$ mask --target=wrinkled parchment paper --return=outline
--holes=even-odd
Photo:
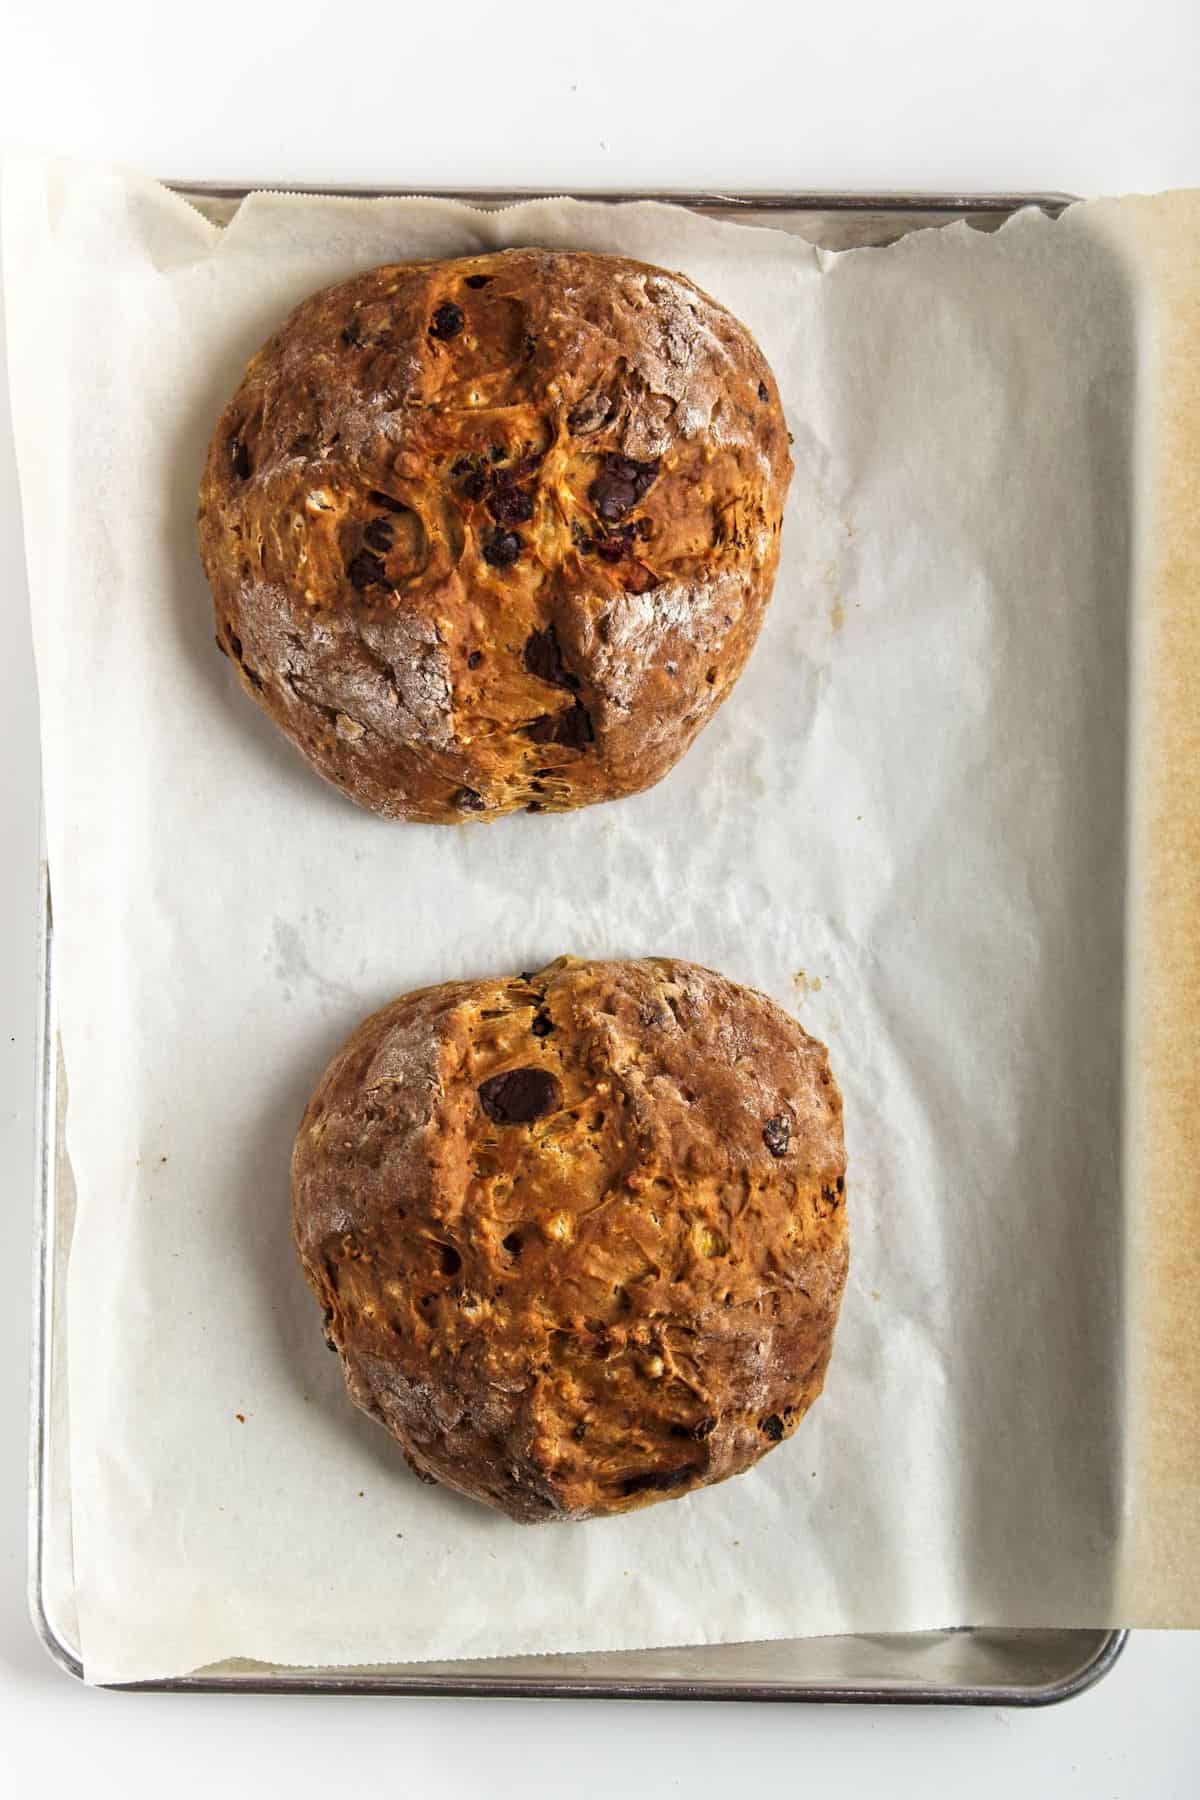
[[[223,231],[147,179],[25,160],[8,167],[3,218],[13,392],[39,677],[69,1146],[79,1197],[67,1301],[75,1578],[85,1671],[95,1681],[173,1675],[231,1655],[284,1663],[360,1663],[987,1624],[1095,1625],[1115,1619],[1127,1485],[1122,1336],[1122,1029],[1131,599],[1137,565],[1141,279],[1112,206],[1021,216],[991,239],[960,226],[833,258],[789,237],[658,207],[534,203],[489,216],[447,202],[252,198]],[[383,823],[328,790],[243,695],[216,648],[192,522],[207,437],[247,358],[291,306],[317,287],[381,261],[524,242],[623,251],[683,270],[749,323],[777,371],[797,462],[775,600],[737,691],[680,766],[650,794],[580,813],[449,830]],[[387,1436],[347,1402],[287,1236],[287,1161],[302,1106],[329,1056],[360,1016],[410,986],[535,966],[561,953],[692,957],[767,991],[828,1043],[846,1101],[852,1270],[826,1393],[798,1434],[746,1478],[620,1520],[523,1528],[411,1477]]]

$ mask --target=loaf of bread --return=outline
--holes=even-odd
[[[666,959],[586,963],[565,957],[537,974],[440,986],[404,996],[362,1023],[333,1061],[305,1111],[292,1162],[293,1233],[353,1399],[395,1435],[414,1470],[525,1521],[580,1519],[628,1511],[738,1474],[791,1434],[822,1388],[848,1263],[841,1100],[823,1047],[769,999],[695,965]]]
[[[523,249],[459,260],[385,266],[317,294],[300,306],[254,358],[215,432],[200,493],[199,542],[215,601],[217,646],[234,660],[244,687],[324,776],[361,804],[390,817],[437,822],[491,819],[514,810],[559,811],[638,792],[662,778],[730,691],[756,639],[775,575],[790,462],[785,422],[773,374],[746,328],[683,277],[623,258]]]

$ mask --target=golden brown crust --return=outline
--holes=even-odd
[[[405,996],[361,1024],[331,1064],[305,1112],[291,1165],[295,1240],[355,1401],[396,1435],[414,1469],[523,1520],[579,1519],[629,1510],[743,1472],[795,1427],[822,1387],[848,1263],[841,1100],[823,1047],[766,997],[694,965],[665,959],[587,963],[564,957],[535,976],[448,984]]]
[[[244,686],[323,774],[354,799],[385,815],[438,822],[497,817],[514,809],[561,810],[637,792],[665,775],[728,692],[753,646],[774,580],[784,499],[792,467],[775,379],[746,328],[683,277],[622,258],[532,250],[380,268],[309,298],[255,357],[214,435],[199,500],[200,548],[214,596],[218,646],[235,659]]]

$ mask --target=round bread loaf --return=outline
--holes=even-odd
[[[526,1521],[581,1519],[631,1510],[741,1473],[793,1431],[822,1388],[848,1263],[841,1100],[823,1047],[769,999],[698,966],[666,959],[588,963],[565,957],[534,976],[448,984],[405,996],[363,1022],[331,1064],[306,1110],[292,1161],[293,1229],[307,1276],[325,1312],[327,1342],[340,1353],[350,1396],[395,1435],[414,1470]]]
[[[775,379],[745,327],[683,277],[617,257],[529,250],[379,268],[309,298],[253,359],[213,438],[198,508],[201,551],[215,600],[217,643],[237,664],[243,685],[324,776],[361,804],[388,816],[437,822],[571,808],[644,790],[669,770],[732,687],[755,641],[774,579],[791,457]]]

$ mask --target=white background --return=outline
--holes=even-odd
[[[1113,192],[1200,183],[1200,10],[1193,0],[1009,0],[1009,4],[760,4],[485,0],[206,5],[0,1],[0,133],[6,141],[70,150],[180,177],[420,185],[685,186]],[[767,1786],[906,1795],[1192,1796],[1200,1791],[1200,1637],[1139,1634],[1111,1677],[1087,1696],[1045,1713],[242,1699],[112,1695],[79,1689],[53,1668],[34,1639],[24,1604],[25,1429],[32,1176],[38,776],[35,709],[12,446],[0,423],[0,1257],[7,1276],[0,1320],[0,1791],[125,1795],[392,1793],[422,1795],[713,1795]]]

